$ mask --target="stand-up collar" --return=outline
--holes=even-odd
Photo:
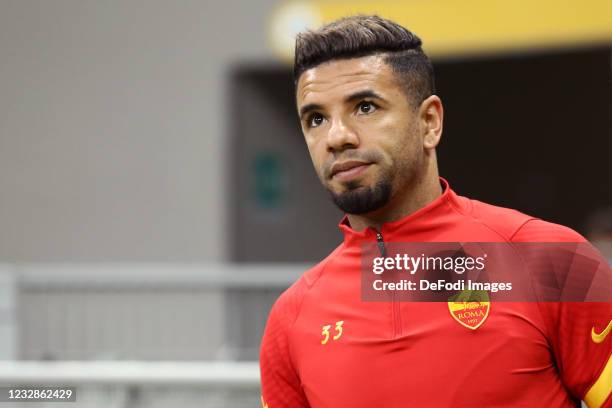
[[[375,237],[377,232],[380,232],[386,241],[398,241],[405,240],[411,234],[415,234],[424,230],[430,230],[436,228],[445,219],[447,215],[456,215],[457,211],[461,212],[462,201],[450,187],[448,183],[444,178],[440,177],[440,182],[443,188],[443,193],[430,203],[416,211],[398,220],[392,222],[384,223],[380,231],[376,231],[373,227],[369,227],[361,231],[354,231],[349,224],[347,214],[343,217],[339,224],[339,228],[343,232],[345,243],[350,245],[362,243],[363,240],[370,240]]]

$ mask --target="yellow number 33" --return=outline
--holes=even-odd
[[[344,322],[345,321],[337,321],[335,324],[335,329],[334,327],[335,332],[336,332],[332,338],[334,340],[336,340],[340,338],[343,332],[343,330],[342,326]],[[331,325],[326,325],[322,327],[322,333],[323,339],[321,340],[321,344],[325,344],[329,341]]]

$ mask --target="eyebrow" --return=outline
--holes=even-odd
[[[366,90],[359,91],[350,95],[345,98],[344,102],[346,103],[361,99],[368,98],[378,99],[386,102],[386,100],[381,96],[375,92],[371,90],[368,89]]]
[[[344,102],[347,103],[366,98],[378,99],[387,102],[384,98],[372,90],[368,89],[356,92],[344,98]],[[323,108],[321,104],[312,103],[303,106],[300,110],[299,115],[301,119],[308,113],[315,110],[322,110]]]
[[[318,104],[311,103],[311,104],[304,105],[300,110],[299,116],[302,118],[308,113],[315,110],[322,110],[322,106]]]

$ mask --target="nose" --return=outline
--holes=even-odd
[[[347,149],[356,148],[359,144],[359,138],[356,132],[344,121],[340,119],[337,119],[332,122],[327,135],[327,148],[328,152],[335,152]]]

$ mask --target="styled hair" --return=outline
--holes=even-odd
[[[433,66],[421,47],[422,43],[421,39],[409,30],[391,21],[375,15],[357,15],[342,18],[325,25],[319,29],[306,31],[298,34],[296,38],[294,66],[294,81],[296,86],[301,75],[307,70],[328,61],[339,59],[349,59],[378,54],[382,54],[386,63],[391,67],[399,82],[403,87],[408,98],[415,108],[419,106],[423,100],[435,93]]]

